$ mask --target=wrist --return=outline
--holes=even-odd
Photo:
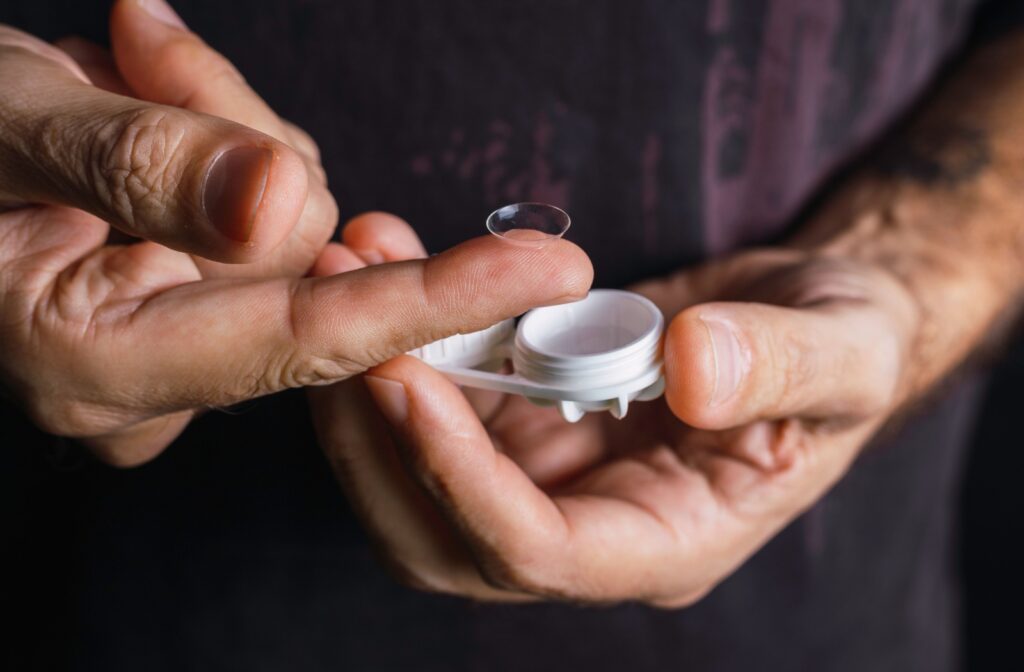
[[[1024,285],[1024,249],[1019,222],[1024,222],[1024,209],[1011,198],[1010,181],[998,167],[986,162],[960,183],[937,186],[910,175],[899,174],[884,162],[881,170],[864,174],[848,184],[795,242],[798,246],[825,256],[842,258],[877,268],[895,278],[908,293],[917,309],[915,334],[909,349],[905,397],[912,398],[921,394],[980,347],[993,342],[1017,314]],[[948,148],[948,156],[969,163],[973,162],[965,148]]]

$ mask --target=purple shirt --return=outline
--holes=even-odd
[[[507,202],[538,199],[562,206],[575,218],[570,237],[593,257],[599,286],[613,286],[679,269],[702,259],[778,238],[832,173],[876,138],[921,94],[965,32],[973,0],[522,0],[513,3],[472,0],[251,0],[174,0],[185,20],[233,61],[277,110],[315,136],[344,217],[373,207],[406,216],[434,250],[483,233],[486,213]],[[205,416],[157,462],[127,474],[89,464],[56,482],[54,498],[66,497],[56,548],[36,545],[33,563],[59,562],[62,589],[26,589],[25,604],[43,604],[37,619],[53,632],[51,645],[32,649],[73,669],[422,670],[944,670],[956,668],[959,640],[957,590],[953,560],[954,510],[973,392],[961,388],[862,458],[844,480],[699,604],[675,613],[634,606],[587,610],[563,605],[496,607],[418,593],[395,584],[380,568],[314,443],[301,393],[259,401],[259,412]],[[5,0],[0,18],[50,38],[81,31],[102,39],[105,3]],[[40,513],[31,529],[47,529],[50,519]]]

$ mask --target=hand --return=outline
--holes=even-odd
[[[344,486],[388,562],[404,580],[421,588],[492,600],[549,598],[591,602],[637,599],[659,606],[681,606],[697,600],[839,479],[867,439],[905,399],[918,316],[916,304],[901,282],[877,267],[828,255],[790,250],[751,252],[638,288],[672,317],[665,339],[666,398],[632,405],[625,420],[592,413],[576,424],[566,424],[553,409],[536,407],[523,399],[464,393],[427,365],[411,357],[399,357],[367,373],[365,390],[356,380],[310,392],[320,439]]]
[[[126,329],[123,323],[144,312],[139,308],[169,288],[216,276],[302,275],[313,264],[336,226],[337,209],[326,187],[315,144],[303,132],[278,118],[243,81],[230,63],[189,32],[164,2],[121,1],[113,8],[111,32],[115,58],[99,47],[74,37],[60,42],[64,52],[16,30],[0,26],[0,214],[0,265],[0,337],[3,349],[0,379],[46,430],[87,439],[102,457],[119,464],[146,460],[177,435],[193,415],[167,390],[184,381],[129,380],[145,371],[128,354],[115,352],[148,329],[182,337],[182,322],[203,312],[145,311],[153,323],[147,328]],[[237,398],[245,383],[235,380],[223,394],[192,392],[193,401]],[[123,246],[103,244],[140,238],[157,242]],[[177,357],[185,365],[190,349],[181,341]],[[133,400],[123,398],[141,387],[147,391]],[[137,341],[131,346],[140,352],[152,344]],[[251,382],[254,395],[265,389]],[[251,263],[225,265],[214,260]]]
[[[13,29],[0,26],[0,76],[4,93],[0,105],[0,205],[9,210],[44,204],[78,209],[73,225],[91,239],[105,239],[113,226],[113,240],[146,239],[192,255],[195,268],[203,276],[305,275],[337,225],[337,208],[327,188],[316,145],[303,131],[279,118],[246,84],[232,64],[193,35],[162,0],[119,0],[111,13],[112,53],[77,37],[60,41],[63,51]],[[66,210],[35,208],[34,218],[68,217]]]
[[[158,21],[142,7],[169,9],[160,2],[121,0],[111,15],[114,64],[103,50],[78,40],[64,41],[67,54],[17,31],[0,27],[0,201],[8,210],[0,215],[0,386],[46,431],[83,440],[105,461],[128,466],[151,459],[181,432],[199,408],[230,404],[290,387],[334,382],[445,334],[482,327],[535,305],[578,297],[590,284],[590,262],[568,242],[535,249],[513,248],[493,239],[474,240],[429,260],[404,221],[374,213],[351,221],[340,244],[325,245],[337,219],[311,139],[279,118],[249,90],[230,64],[164,11]],[[311,268],[323,277],[341,271],[357,259],[391,261],[374,247],[393,237],[388,253],[418,261],[316,279],[298,279]],[[109,244],[113,226],[122,234],[147,240],[125,245]]]
[[[357,380],[312,392],[314,416],[322,445],[385,559],[408,582],[423,588],[494,600],[551,598],[598,602],[631,599],[675,607],[698,599],[838,480],[872,434],[903,406],[917,400],[1021,314],[1022,278],[1021,113],[1024,108],[1024,68],[1006,66],[1024,62],[1024,36],[1018,32],[980,49],[931,97],[912,124],[896,130],[876,159],[832,194],[787,249],[751,252],[639,287],[672,319],[665,340],[666,397],[631,407],[625,420],[590,414],[575,426],[521,399],[461,392],[431,368],[409,356],[390,361]]]
[[[372,213],[351,221],[342,234],[345,245],[330,243],[314,268],[326,278],[202,279],[189,257],[150,242],[122,247],[102,246],[90,215],[68,209],[48,208],[9,213],[0,218],[0,383],[45,431],[82,440],[107,462],[124,466],[139,464],[155,456],[179,434],[198,408],[223,406],[291,387],[336,382],[411,349],[453,333],[477,330],[535,306],[578,299],[589,288],[591,269],[585,254],[564,240],[536,248],[507,245],[493,236],[475,239],[432,257],[330,276],[359,257],[351,249],[373,250],[380,240],[409,240],[409,226],[392,216]],[[422,247],[405,248],[402,257],[422,256]]]

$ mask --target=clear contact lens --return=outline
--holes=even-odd
[[[569,215],[560,208],[542,203],[527,202],[507,205],[492,212],[486,220],[487,229],[493,234],[511,242],[532,243],[561,238],[569,228],[571,221]]]

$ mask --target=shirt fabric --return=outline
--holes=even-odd
[[[697,605],[669,612],[636,605],[590,608],[558,604],[494,606],[413,591],[397,584],[380,568],[314,441],[302,393],[287,393],[199,419],[160,459],[126,473],[97,465],[65,445],[51,467],[40,466],[40,446],[53,444],[8,408],[0,424],[17,438],[11,480],[16,577],[9,594],[24,616],[11,653],[24,666],[79,670],[752,670],[955,670],[961,632],[954,555],[956,495],[976,390],[970,383],[939,394],[931,406],[865,452],[845,479]],[[231,59],[278,112],[314,135],[344,218],[371,208],[394,212],[410,221],[433,251],[483,233],[486,213],[506,203],[535,199],[564,207],[575,220],[569,236],[594,259],[597,286],[619,286],[783,236],[816,191],[912,106],[963,39],[976,3],[971,0],[521,0],[517,2],[331,0],[177,0],[174,4],[190,26]],[[108,2],[4,0],[0,20],[50,39],[74,32],[103,41]]]

